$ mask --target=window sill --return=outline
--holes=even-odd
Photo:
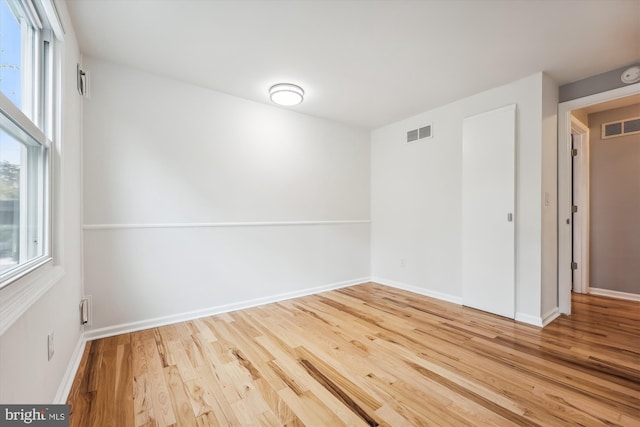
[[[4,334],[14,322],[20,318],[32,305],[54,285],[64,277],[64,271],[62,267],[54,266],[49,262],[26,275],[10,285],[0,289],[0,337]]]

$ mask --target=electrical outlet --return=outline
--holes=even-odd
[[[406,260],[405,258],[401,258],[400,261],[400,266],[401,268],[405,268],[406,266]]]
[[[50,361],[52,358],[54,354],[54,333],[52,330],[48,335],[48,360]]]

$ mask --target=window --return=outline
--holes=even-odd
[[[53,76],[52,33],[45,7],[44,3],[28,0],[0,0],[0,289],[51,259],[49,181],[51,140],[53,132]]]

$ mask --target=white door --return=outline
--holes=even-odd
[[[464,119],[463,126],[462,235],[462,300],[464,305],[476,308],[510,318],[515,316],[515,199],[515,124],[516,104]]]

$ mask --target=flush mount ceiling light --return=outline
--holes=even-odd
[[[274,85],[269,89],[269,93],[271,101],[279,105],[288,106],[297,105],[303,101],[304,94],[304,90],[300,87],[296,85],[288,83],[280,83]]]

